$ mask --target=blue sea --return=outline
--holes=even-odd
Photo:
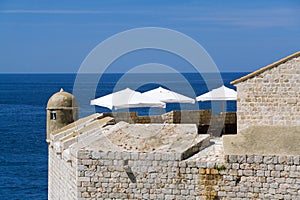
[[[46,124],[46,104],[51,95],[57,92],[62,88],[67,91],[72,93],[76,74],[0,74],[0,200],[25,199],[47,199],[47,161]],[[132,87],[138,85],[138,90],[142,92],[156,87],[160,85],[164,86],[166,84],[169,88],[176,89],[176,92],[188,95],[185,86],[187,84],[172,78],[172,74],[160,74],[148,75],[137,74],[126,81],[120,81],[123,74],[105,74],[101,78],[97,86],[95,97],[103,96],[112,92],[117,85],[121,88]],[[188,73],[183,75],[185,79],[194,91],[197,96],[208,91],[205,81],[199,74]],[[247,73],[221,73],[225,85],[229,87],[235,88],[228,83],[246,74]],[[95,111],[93,106],[89,106],[89,98],[83,103],[80,112],[81,117],[86,116]],[[167,104],[166,111],[182,109],[194,109],[190,106],[184,107],[178,104]],[[130,109],[130,111],[136,111],[141,115],[155,114],[156,110],[150,110],[145,107],[140,109]],[[196,105],[201,109],[211,109],[211,102],[202,102]],[[227,111],[236,111],[235,102],[227,102]],[[159,84],[155,81],[151,83],[143,84],[143,80],[150,79],[152,75],[156,79],[160,79]],[[81,90],[88,90],[92,83],[87,82]],[[98,107],[96,112],[106,112],[111,110]],[[215,76],[211,76],[211,83]]]

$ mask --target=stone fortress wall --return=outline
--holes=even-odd
[[[78,169],[77,165],[76,160],[73,160],[73,162],[69,162],[63,158],[61,154],[56,152],[54,148],[49,148],[48,169],[48,199],[77,199],[78,193],[77,195],[78,182],[77,184],[78,179],[77,177],[78,173]]]
[[[292,58],[285,62],[278,61],[278,62],[271,65],[278,65],[267,70],[255,76],[249,78],[240,82],[234,83],[237,89],[237,119],[238,123],[237,126],[238,132],[246,128],[250,125],[254,126],[265,125],[274,126],[278,125],[287,126],[300,126],[300,61],[299,52],[297,53],[298,57]]]
[[[174,155],[160,154],[126,153],[102,152],[81,152],[79,159],[79,172],[82,176],[78,177],[78,183],[79,197],[85,199],[178,199],[259,199],[296,199],[300,197],[300,173],[299,156],[256,156],[252,155],[234,156],[228,156],[226,164],[218,163],[220,164],[192,161],[181,161]]]
[[[211,114],[211,110],[183,110],[181,111],[172,111],[161,115],[151,116],[138,116],[137,112],[121,112],[107,113],[103,113],[104,116],[109,116],[114,118],[116,122],[124,121],[129,123],[136,124],[163,123],[176,124],[196,124],[198,127],[198,134],[204,133],[205,135],[208,131],[213,136],[219,136],[222,134],[237,134],[236,127],[237,121],[235,112],[229,112],[218,114]]]
[[[215,140],[209,140],[209,136],[201,143],[199,148],[195,150],[191,148],[185,157],[183,153],[160,151],[146,152],[138,151],[102,150],[103,145],[112,146],[106,142],[91,146],[93,141],[99,140],[102,136],[98,134],[91,133],[93,128],[83,133],[85,128],[94,126],[88,124],[93,123],[97,120],[107,120],[100,125],[109,130],[125,122],[120,122],[112,126],[114,119],[103,115],[95,117],[89,117],[90,122],[86,123],[79,122],[77,127],[68,127],[55,134],[50,134],[49,153],[49,199],[162,199],[226,199],[300,199],[300,155],[252,155],[226,154],[223,148],[222,138],[215,138]],[[77,135],[77,140],[72,139],[68,134]],[[76,148],[67,140],[72,140]],[[101,132],[106,133],[103,127]],[[119,130],[115,129],[118,134]]]
[[[49,153],[49,178],[48,199],[54,199],[150,199],[209,199],[213,200],[266,199],[300,199],[300,123],[300,77],[300,52],[288,57],[234,82],[238,91],[237,111],[238,134],[217,137],[220,129],[224,132],[223,125],[237,123],[235,114],[210,115],[208,111],[174,111],[161,116],[147,117],[139,116],[135,113],[97,114],[78,120],[58,130],[48,133]],[[207,129],[209,134],[198,134]],[[148,150],[140,149],[147,144],[152,144],[147,146]],[[160,131],[152,134],[158,126]]]
[[[150,153],[128,152],[98,152],[86,150],[79,150],[77,155],[73,155],[67,160],[62,156],[58,154],[53,154],[52,167],[57,167],[60,174],[50,176],[57,181],[53,184],[58,188],[51,189],[50,199],[162,199],[184,199],[188,200],[193,199],[298,199],[300,196],[300,156],[266,156],[244,155],[226,155],[223,160],[213,161],[190,158],[186,160],[181,160],[179,155],[175,153]]]

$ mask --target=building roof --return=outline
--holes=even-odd
[[[47,109],[51,110],[52,109],[67,109],[78,108],[78,104],[74,96],[71,94],[67,92],[65,92],[62,88],[60,91],[52,95],[48,101],[47,105]]]
[[[235,80],[229,83],[233,85],[234,85],[238,83],[242,82],[248,79],[258,75],[262,73],[267,70],[271,69],[278,66],[279,65],[288,61],[289,60],[300,56],[300,51],[297,52],[284,58],[280,59],[280,60],[268,65],[257,70],[240,78]]]
[[[105,116],[97,113],[78,120],[50,134],[49,141],[49,145],[53,148],[55,152],[62,155],[67,160],[71,159],[70,154],[76,156],[79,150],[84,150],[98,152],[136,152],[151,153],[155,152],[164,153],[175,153],[179,157],[176,159],[185,159],[193,155],[210,144],[209,139],[210,138],[209,134],[197,134],[197,126],[194,124],[130,124],[122,121],[117,123],[116,124],[114,118]]]

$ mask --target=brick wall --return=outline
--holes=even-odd
[[[238,131],[245,129],[247,126],[254,125],[256,126],[261,125],[274,126],[272,125],[296,126],[300,126],[300,57],[294,58],[278,66],[268,70],[258,75],[236,84],[237,90],[237,127]]]

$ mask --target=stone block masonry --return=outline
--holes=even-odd
[[[76,199],[78,194],[77,193],[77,167],[78,167],[76,159],[74,159],[72,163],[64,159],[60,153],[56,153],[55,149],[54,149],[50,147],[49,149],[48,166],[48,191],[52,191],[48,193],[48,199]]]
[[[226,157],[225,170],[218,171],[222,177],[218,184],[218,196],[222,199],[300,199],[300,175],[299,156],[271,156],[249,155],[230,155]]]
[[[123,199],[194,200],[287,199],[300,199],[300,151],[299,147],[300,97],[300,52],[292,55],[233,82],[237,87],[238,96],[237,103],[237,110],[238,134],[219,137],[212,137],[224,130],[224,125],[236,125],[236,113],[229,114],[211,115],[209,111],[175,111],[158,116],[148,117],[141,117],[134,113],[111,114],[111,113],[95,114],[79,120],[60,129],[48,132],[47,142],[49,143],[49,179],[48,198],[52,200],[61,199],[68,200]],[[200,134],[202,130],[210,134]],[[207,132],[204,126],[209,126]]]
[[[210,157],[200,152],[201,156],[197,155],[185,160],[181,160],[180,154],[169,152],[165,153],[159,152],[148,153],[138,152],[102,152],[90,150],[79,150],[75,156],[71,154],[71,158],[69,162],[66,161],[57,154],[52,155],[57,161],[57,166],[58,174],[52,176],[52,187],[49,199],[162,199],[225,199],[300,199],[300,156],[275,156],[247,155],[227,155],[217,159]],[[211,155],[213,155],[213,149],[217,144],[209,146]],[[76,177],[72,177],[71,174],[76,174]]]
[[[299,150],[294,154],[290,155],[290,151],[281,151],[286,155],[272,155],[270,149],[268,156],[259,154],[236,151],[228,151],[227,146],[232,144],[224,138],[233,136],[225,136],[221,138],[213,138],[209,139],[209,135],[197,134],[196,124],[131,124],[122,122],[112,125],[112,117],[104,117],[100,114],[81,119],[81,123],[76,123],[76,128],[70,126],[59,132],[51,133],[49,143],[49,181],[48,196],[49,200],[63,199],[70,200],[78,199],[82,200],[107,199],[184,199],[188,200],[211,199],[300,199],[300,161]]]
[[[237,119],[236,117],[236,113],[232,112],[223,113],[219,114],[211,114],[211,110],[182,110],[180,111],[172,111],[161,115],[153,116],[138,116],[136,112],[129,112],[117,113],[119,112],[111,113],[103,113],[103,118],[108,116],[114,118],[116,122],[124,121],[133,124],[141,124],[158,123],[181,124],[197,124],[198,128],[198,133],[205,134],[207,133],[213,136],[219,136],[222,134],[237,134],[236,123]]]
[[[237,126],[238,132],[250,126],[300,126],[300,57],[296,57],[277,66],[260,73],[241,82],[235,84],[237,88]]]

